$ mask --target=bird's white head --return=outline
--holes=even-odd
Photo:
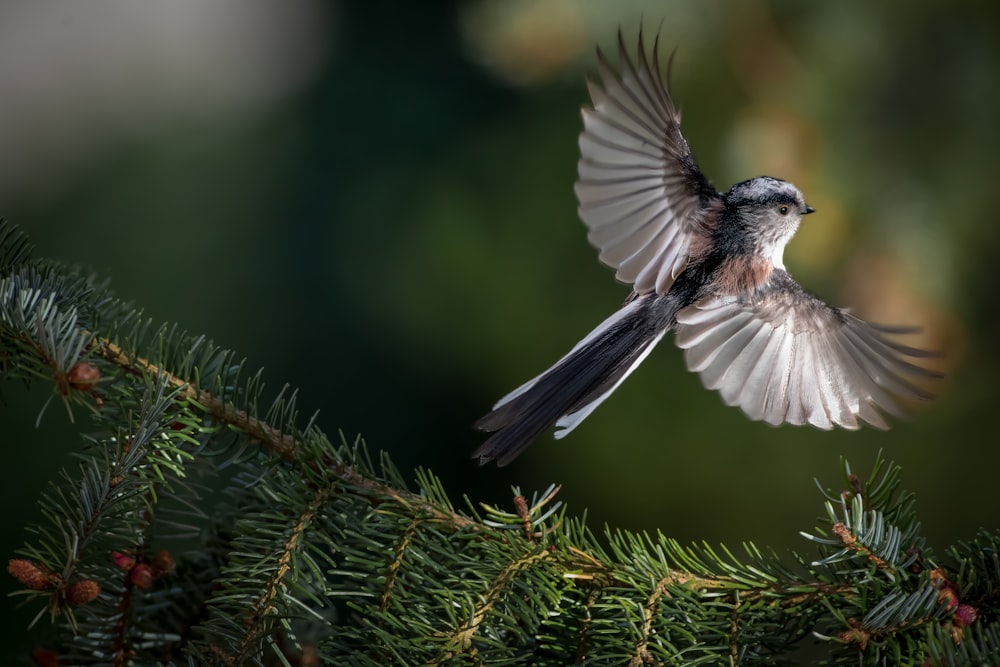
[[[806,204],[802,194],[792,183],[771,177],[761,176],[736,184],[724,196],[725,202],[733,211],[745,230],[755,251],[768,258],[776,268],[784,268],[783,252],[786,245],[794,235],[804,215],[811,213],[815,210]]]

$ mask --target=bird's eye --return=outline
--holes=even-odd
[[[778,209],[780,214],[783,215],[787,215],[789,211],[790,210],[788,205],[780,205]]]

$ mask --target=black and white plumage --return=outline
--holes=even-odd
[[[698,373],[707,388],[719,391],[726,404],[739,407],[751,420],[856,430],[860,420],[882,429],[889,427],[880,412],[901,415],[900,401],[930,396],[914,382],[939,375],[913,362],[929,353],[893,342],[888,336],[914,330],[876,326],[825,303],[803,290],[784,269],[783,251],[805,215],[814,212],[794,185],[768,176],[737,183],[725,194],[717,191],[699,169],[680,130],[680,117],[658,64],[657,45],[649,62],[640,34],[637,63],[633,64],[619,35],[620,72],[616,72],[598,49],[599,83],[588,84],[593,107],[584,109],[576,190],[581,218],[602,262],[615,269],[617,279],[633,285],[632,297],[549,369],[502,398],[475,426],[492,434],[472,456],[506,466],[546,429],[556,426],[556,439],[567,435],[624,381],[668,331],[674,330],[689,369]]]

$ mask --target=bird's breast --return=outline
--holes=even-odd
[[[769,260],[758,255],[740,254],[727,257],[721,261],[711,280],[713,291],[718,294],[736,295],[755,290],[763,286],[769,279],[774,268],[773,264]]]

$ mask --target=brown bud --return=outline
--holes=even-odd
[[[78,362],[72,367],[67,375],[67,379],[70,386],[74,389],[84,391],[89,390],[98,381],[101,376],[100,371],[94,366],[85,362]]]
[[[931,583],[944,582],[946,585],[948,582],[947,578],[945,575],[944,571],[940,568],[935,568],[929,571],[929,576]]]
[[[523,495],[517,495],[513,497],[513,502],[517,516],[523,520],[527,520],[530,518],[529,509],[526,500]]]
[[[130,580],[135,587],[145,591],[152,588],[155,577],[153,570],[148,564],[141,563],[133,567],[129,574]]]
[[[58,576],[50,574],[48,571],[34,561],[25,559],[10,559],[8,566],[8,572],[27,588],[35,590],[47,590],[55,587],[58,583]]]
[[[839,537],[844,545],[849,546],[853,546],[856,541],[855,537],[850,531],[845,524],[838,522],[832,526],[832,532]]]
[[[150,563],[155,570],[158,576],[173,574],[176,569],[176,564],[170,552],[166,550],[160,550],[151,559]]]
[[[67,587],[65,595],[68,603],[75,606],[86,604],[97,598],[100,593],[100,586],[95,580],[85,579],[74,582]]]
[[[837,638],[846,643],[851,643],[858,644],[862,650],[866,649],[871,637],[871,635],[858,626],[842,632]],[[857,623],[853,619],[849,619],[853,626]]]

